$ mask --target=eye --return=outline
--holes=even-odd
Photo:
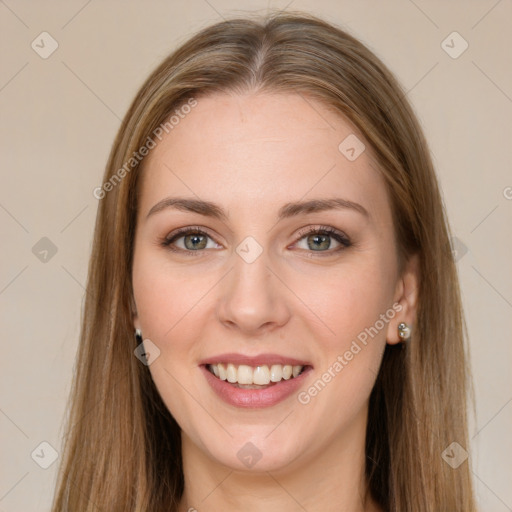
[[[207,249],[217,248],[218,244],[214,241],[207,232],[198,227],[188,227],[177,230],[166,237],[161,241],[161,245],[175,252],[192,252]],[[209,240],[211,240],[213,244],[208,244]]]
[[[298,248],[314,253],[324,253],[331,254],[342,250],[352,245],[348,237],[343,233],[329,226],[325,226],[315,227],[311,226],[299,232],[300,238],[297,244],[304,240],[306,246]],[[338,246],[331,250],[333,245],[333,239]],[[316,256],[321,254],[316,254]]]
[[[297,245],[304,239],[307,247],[298,247],[302,250],[305,250],[311,253],[328,253],[324,255],[329,255],[340,251],[352,245],[348,237],[343,233],[329,226],[312,227],[312,226],[299,231],[300,238],[296,244]],[[214,241],[208,233],[199,227],[185,227],[177,230],[160,241],[161,245],[174,252],[181,252],[190,254],[195,252],[199,253],[206,249],[213,249],[222,247]],[[315,256],[323,256],[323,254],[316,254]],[[332,249],[334,239],[335,248]]]

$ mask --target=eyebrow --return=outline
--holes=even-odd
[[[367,210],[361,204],[341,198],[330,198],[328,199],[314,199],[306,201],[290,202],[281,207],[278,213],[278,220],[289,218],[303,214],[307,214],[330,210],[343,210],[347,209],[355,211],[369,218],[370,216]],[[215,218],[222,221],[227,221],[229,217],[222,207],[212,202],[189,198],[175,197],[169,197],[160,201],[153,206],[147,214],[146,219],[155,214],[168,208],[195,213],[205,216]]]

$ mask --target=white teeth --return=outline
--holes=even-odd
[[[226,380],[231,383],[237,383],[241,385],[261,385],[263,386],[278,382],[299,376],[304,367],[300,365],[285,365],[275,364],[270,366],[264,365],[253,367],[246,365],[235,365],[231,363],[221,363],[217,364],[212,364],[208,365],[209,370],[217,377],[222,380]]]
[[[233,383],[237,382],[237,371],[236,367],[232,364],[228,364],[227,367],[227,378],[228,382]]]
[[[225,368],[223,364],[219,364],[217,365],[209,365],[212,367],[217,367],[219,375],[217,376],[222,380],[227,380],[227,373]]]
[[[282,365],[272,365],[270,371],[270,378],[272,382],[279,382],[282,378],[283,370]]]
[[[253,384],[264,385],[266,385],[270,383],[270,371],[267,365],[263,366],[259,366],[254,369],[253,374]]]
[[[240,365],[238,368],[237,380],[239,384],[253,384],[253,373],[252,368],[246,365]]]

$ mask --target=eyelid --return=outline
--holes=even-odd
[[[316,233],[323,232],[332,235],[337,235],[342,238],[348,243],[350,243],[350,239],[344,232],[333,227],[328,225],[311,225],[301,229],[298,233],[299,240],[305,236]]]
[[[208,231],[207,229],[200,226],[196,226],[192,225],[193,226],[187,226],[173,230],[173,231],[164,237],[164,240],[171,240],[179,235],[184,235],[194,233],[203,234],[208,236],[213,239],[212,235]]]

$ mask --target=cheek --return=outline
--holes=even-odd
[[[297,277],[295,284],[298,296],[305,297],[305,303],[319,318],[309,314],[309,328],[320,362],[316,369],[315,379],[300,397],[300,403],[309,405],[309,410],[320,416],[331,415],[339,420],[337,424],[341,424],[360,410],[370,393],[376,379],[385,347],[388,323],[396,314],[390,301],[392,297],[392,274],[381,261],[361,258],[356,262],[345,265],[322,275]],[[316,330],[311,328],[313,324],[317,326]],[[335,405],[343,403],[343,408]]]
[[[194,392],[190,388],[194,385],[192,376],[197,370],[195,363],[200,357],[201,339],[207,339],[205,321],[213,315],[212,293],[219,278],[211,272],[192,272],[177,264],[170,263],[167,259],[148,251],[141,250],[134,261],[133,272],[133,287],[138,316],[144,339],[150,339],[160,349],[160,356],[149,367],[156,385],[171,412],[185,403],[182,385],[186,383],[188,391]]]
[[[392,273],[380,262],[364,261],[364,257],[359,260],[342,265],[337,268],[323,269],[314,273],[296,274],[291,286],[303,300],[306,308],[310,311],[309,316],[313,322],[316,314],[316,323],[320,323],[318,334],[328,350],[343,350],[352,340],[359,339],[363,341],[369,329],[376,338],[373,328],[377,322],[377,329],[382,338],[385,334],[387,323],[378,320],[392,307],[390,301],[393,291],[392,283],[389,277]]]
[[[200,396],[200,390],[196,388],[194,373],[198,370],[192,362],[196,360],[197,342],[204,331],[198,321],[207,302],[208,298],[206,291],[212,287],[214,282],[208,275],[191,277],[190,272],[183,272],[176,266],[170,267],[167,262],[148,254],[140,254],[134,265],[133,272],[133,286],[138,315],[144,339],[150,339],[160,349],[160,355],[149,367],[152,379],[164,403],[182,429],[193,432],[198,419],[201,415],[197,402],[190,398]]]
[[[298,397],[302,413],[306,413],[310,420],[311,436],[316,428],[323,428],[325,436],[335,436],[342,430],[348,428],[350,423],[361,414],[375,383],[386,344],[386,336],[388,321],[396,314],[389,303],[389,291],[385,275],[377,271],[371,272],[367,266],[365,273],[352,267],[351,271],[332,275],[326,284],[322,293],[318,287],[310,289],[307,302],[309,307],[318,314],[322,321],[322,326],[318,326],[317,337],[313,337],[319,360],[314,377],[301,391]],[[319,427],[318,421],[329,417],[328,425]],[[317,280],[316,285],[322,284]]]
[[[149,337],[164,348],[167,341],[173,338],[192,317],[196,317],[201,306],[202,298],[208,289],[214,285],[214,278],[203,272],[200,276],[184,270],[177,265],[171,265],[163,257],[154,257],[148,250],[147,254],[141,253],[139,258],[135,260],[133,271],[133,286],[138,315],[144,337]]]

